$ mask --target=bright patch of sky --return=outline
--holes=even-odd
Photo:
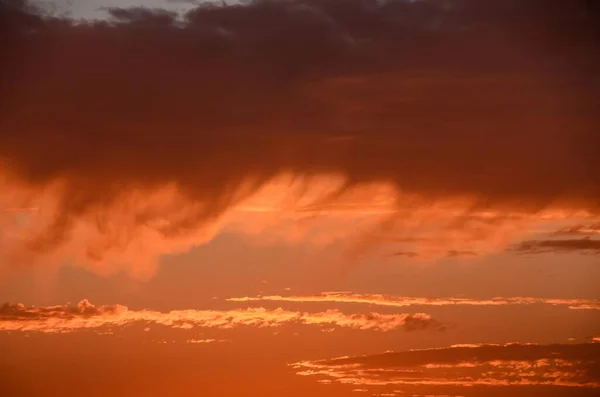
[[[222,1],[186,0],[38,0],[38,4],[41,4],[45,9],[50,10],[60,15],[66,15],[74,19],[104,19],[108,17],[107,8],[125,8],[136,7],[159,8],[182,13],[203,3],[222,3]],[[233,4],[238,3],[241,1],[226,0],[226,4]]]

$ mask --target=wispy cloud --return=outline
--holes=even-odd
[[[362,386],[408,385],[469,386],[483,385],[488,386],[532,386],[537,385],[600,388],[600,344],[559,345],[507,344],[505,345],[484,345],[454,346],[446,348],[418,350],[353,357],[347,357],[316,361],[305,361],[292,364],[298,375],[319,377],[341,383]]]
[[[432,328],[442,330],[442,326],[428,315],[423,313],[411,314],[381,314],[377,313],[361,314],[346,314],[337,310],[328,310],[324,312],[307,312],[287,311],[280,308],[273,310],[262,308],[251,308],[228,310],[175,310],[167,312],[161,312],[149,310],[130,310],[122,305],[96,306],[83,299],[77,306],[27,307],[21,304],[5,304],[0,307],[0,331],[35,331],[49,333],[61,333],[107,326],[123,326],[136,323],[161,325],[176,329],[209,328],[229,329],[241,326],[266,327],[276,327],[288,324],[310,325],[326,327],[340,327],[361,330],[384,331],[401,330],[410,331]]]
[[[564,299],[521,297],[496,297],[488,299],[456,298],[435,298],[396,296],[377,294],[363,294],[343,292],[325,292],[317,295],[303,295],[289,296],[273,295],[250,297],[238,297],[226,299],[229,301],[236,302],[265,301],[309,303],[307,302],[325,302],[367,304],[371,305],[395,307],[418,306],[490,306],[546,304],[556,306],[564,306],[574,310],[600,310],[600,300],[588,299]]]

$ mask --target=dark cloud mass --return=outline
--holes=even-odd
[[[600,147],[597,14],[583,1],[536,0],[483,2],[478,0],[414,1],[325,0],[259,1],[233,6],[201,5],[180,19],[164,10],[112,9],[110,21],[83,23],[40,17],[23,2],[1,0],[0,5],[0,50],[4,55],[0,72],[0,168],[14,181],[37,188],[58,180],[62,187],[56,218],[34,247],[45,251],[67,237],[73,218],[107,207],[128,191],[158,188],[173,182],[188,200],[201,204],[195,211],[159,230],[166,236],[182,233],[215,216],[277,174],[288,171],[300,176],[334,172],[348,177],[349,185],[377,181],[391,182],[405,191],[429,198],[474,196],[483,207],[506,206],[515,209],[535,210],[559,202],[566,207],[596,211],[600,203],[600,168],[595,151]],[[150,211],[134,220],[143,225],[158,216]]]
[[[559,252],[565,253],[574,252],[593,254],[600,254],[600,240],[597,240],[587,237],[579,239],[560,239],[538,240],[530,240],[521,242],[511,249],[517,252],[529,254],[554,253]]]

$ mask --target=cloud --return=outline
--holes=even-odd
[[[117,315],[127,311],[127,307],[120,305],[95,306],[86,299],[79,301],[76,306],[70,306],[62,305],[43,307],[27,307],[22,304],[14,304],[4,303],[0,308],[0,314],[3,320],[10,319],[27,319],[61,317],[67,318],[80,316],[85,317],[109,315]]]
[[[558,253],[569,253],[576,252],[590,254],[600,254],[600,240],[595,240],[588,237],[580,239],[560,239],[538,240],[531,240],[520,242],[510,250],[520,253],[527,254]]]
[[[276,203],[297,210],[289,219],[302,218],[308,226],[299,230],[277,229],[287,240],[316,233],[319,242],[328,236],[308,220],[312,216],[340,211],[357,216],[368,203],[377,221],[368,221],[355,253],[392,235],[430,239],[418,244],[419,254],[444,256],[449,252],[489,252],[502,248],[522,231],[538,227],[542,211],[598,214],[600,173],[594,148],[599,146],[595,75],[597,17],[580,2],[504,2],[454,1],[451,7],[436,2],[299,0],[282,2],[260,1],[234,6],[199,5],[182,19],[163,10],[111,9],[111,21],[85,23],[45,18],[5,0],[0,3],[0,51],[9,55],[0,68],[0,186],[2,207],[38,207],[25,229],[11,216],[1,221],[0,250],[2,262],[20,264],[74,260],[106,273],[125,268],[137,277],[152,274],[157,255],[185,250],[207,241],[231,223],[250,233],[254,225],[238,210],[250,200],[268,201],[270,188],[289,176],[299,188]],[[385,187],[388,203],[379,206],[372,185]],[[351,228],[336,225],[332,235],[348,239]],[[306,194],[316,191],[326,178],[329,189],[306,200]],[[361,201],[348,198],[363,189]],[[273,215],[259,224],[266,225],[278,218]]]
[[[415,252],[411,251],[399,251],[390,254],[387,256],[398,256],[410,258],[415,258],[419,256],[419,254]]]
[[[466,257],[477,256],[477,253],[472,251],[463,251],[451,250],[447,252],[447,256],[450,257]]]
[[[393,307],[422,306],[493,306],[516,305],[535,305],[544,304],[556,306],[564,306],[574,310],[600,310],[600,300],[588,299],[562,299],[523,297],[496,297],[489,299],[451,298],[435,298],[396,296],[377,294],[363,294],[344,292],[325,292],[320,294],[312,295],[283,296],[279,295],[229,298],[228,301],[237,302],[272,301],[276,302],[321,303],[339,303],[364,304]]]
[[[225,340],[209,339],[189,339],[191,340],[187,340],[186,343],[193,344],[202,344],[220,342],[225,342]]]
[[[423,313],[409,314],[394,314],[390,315],[377,313],[361,314],[346,314],[336,310],[329,310],[315,313],[287,311],[280,308],[273,310],[262,308],[252,308],[228,310],[174,310],[166,313],[149,310],[130,310],[122,305],[94,306],[85,299],[76,306],[27,307],[21,304],[5,304],[0,307],[0,331],[32,331],[48,333],[64,333],[107,326],[123,326],[133,324],[147,324],[151,323],[177,329],[191,329],[195,327],[229,329],[241,326],[268,327],[277,327],[288,324],[311,325],[327,327],[335,327],[386,332],[396,330],[414,331],[429,328],[442,330],[442,326],[428,315]]]
[[[507,344],[505,345],[484,345],[454,346],[446,348],[418,350],[314,361],[305,361],[292,364],[298,375],[326,378],[340,383],[361,386],[409,385],[448,386],[551,386],[600,388],[599,370],[600,366],[600,344],[545,345],[527,344]]]
[[[444,256],[451,258],[458,258],[473,257],[479,255],[474,251],[469,251],[467,250],[463,251],[451,249],[451,250],[446,251],[445,256],[443,250],[439,250],[439,252],[436,252],[436,256]],[[423,254],[413,251],[397,251],[386,255],[390,257],[399,256],[409,258],[423,258]],[[418,242],[426,244],[421,244],[421,248],[424,247],[444,245],[443,240],[428,240],[430,241],[415,239],[400,239],[403,240],[411,240],[416,243]],[[474,241],[472,240],[468,240],[467,243],[473,245]],[[425,252],[425,256],[427,254],[426,247]],[[491,234],[486,236],[487,237],[491,236]],[[431,251],[428,253],[431,254]]]
[[[570,236],[591,235],[600,234],[600,223],[595,223],[597,224],[593,224],[585,225],[581,224],[562,228],[552,233],[551,236]]]

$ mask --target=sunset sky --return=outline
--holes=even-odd
[[[597,396],[600,391],[600,6],[593,0],[276,0],[198,2],[190,0],[0,0],[0,397],[109,396],[228,396],[563,397]]]

